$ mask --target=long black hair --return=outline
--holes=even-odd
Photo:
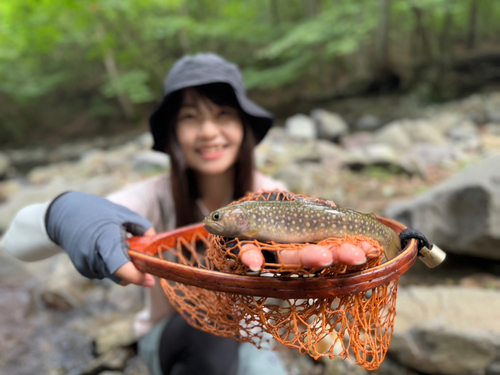
[[[176,131],[177,116],[183,100],[183,89],[170,94],[169,105],[176,110],[170,112],[170,117],[165,119],[168,134],[167,138],[166,151],[170,156],[171,162],[171,177],[172,191],[175,204],[176,222],[177,227],[188,225],[197,221],[197,212],[198,208],[196,201],[200,196],[194,173],[187,165],[184,154],[178,141]],[[201,98],[207,99],[220,106],[226,105],[237,109],[243,125],[244,133],[242,143],[235,164],[235,173],[233,189],[233,199],[239,199],[253,188],[253,171],[254,167],[253,150],[255,146],[255,138],[250,125],[250,118],[242,111],[231,85],[223,83],[212,83],[193,87]]]

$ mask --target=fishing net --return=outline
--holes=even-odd
[[[189,236],[170,236],[167,241],[157,241],[153,244],[159,258],[176,262],[180,268],[171,274],[161,273],[161,259],[155,265],[143,269],[163,277],[160,281],[163,289],[170,301],[189,324],[204,331],[254,344],[258,348],[276,346],[274,340],[288,347],[296,348],[316,359],[325,356],[330,358],[339,357],[343,359],[354,356],[358,364],[369,370],[378,368],[386,354],[393,331],[398,276],[411,265],[415,257],[404,267],[385,269],[383,264],[388,263],[378,242],[362,236],[356,236],[339,239],[331,238],[317,243],[336,249],[344,242],[358,244],[367,240],[374,248],[365,264],[358,266],[336,264],[325,268],[307,268],[299,264],[285,264],[282,259],[283,253],[287,251],[299,250],[308,244],[278,244],[208,235],[201,226],[189,231]],[[248,243],[262,249],[265,259],[264,267],[258,272],[251,271],[239,259]],[[240,200],[292,200],[305,198],[289,193],[274,191],[251,194]],[[183,279],[178,277],[181,268],[185,270],[193,269],[204,270],[200,275]],[[241,282],[235,282],[240,289],[231,289],[234,275],[238,275]],[[265,286],[258,290],[253,290],[256,284]],[[218,289],[217,284],[229,284]],[[225,291],[241,290],[236,293]]]

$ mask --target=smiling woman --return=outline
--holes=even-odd
[[[244,131],[241,119],[237,109],[227,105],[220,106],[214,103],[210,99],[202,97],[197,90],[191,88],[184,91],[182,103],[177,118],[177,136],[188,166],[195,171],[202,174],[216,175],[227,173],[237,158],[243,138]]]
[[[239,344],[232,339],[214,336],[190,326],[179,316],[165,295],[158,279],[139,271],[126,256],[125,236],[127,232],[134,235],[147,235],[167,231],[201,221],[208,213],[244,196],[248,191],[286,189],[282,183],[264,175],[254,168],[253,151],[255,144],[262,140],[274,121],[272,115],[249,99],[244,88],[241,74],[237,66],[213,54],[207,53],[183,57],[171,69],[165,81],[163,100],[150,118],[155,150],[170,154],[172,168],[170,173],[157,176],[113,194],[106,199],[96,196],[75,192],[66,193],[49,202],[24,208],[15,218],[4,238],[4,248],[21,259],[32,260],[45,258],[64,249],[69,255],[78,271],[89,278],[110,278],[124,285],[131,283],[151,288],[148,294],[144,311],[138,315],[134,326],[139,338],[139,352],[154,375],[170,374],[281,375],[287,372],[274,353],[264,350],[258,351],[248,343]],[[338,252],[349,256],[334,260],[330,250],[312,244],[303,258],[311,266],[323,267],[335,261],[358,264],[366,261],[366,249],[355,246]],[[246,249],[241,259],[251,270],[260,270],[263,264],[263,255],[258,247]],[[296,262],[293,258],[284,262]]]

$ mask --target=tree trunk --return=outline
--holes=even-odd
[[[378,69],[387,67],[389,63],[388,51],[388,47],[389,43],[388,39],[390,24],[390,9],[392,0],[380,0],[380,15],[378,27],[376,36],[375,49],[375,59]]]
[[[469,25],[467,37],[467,47],[470,51],[476,47],[477,37],[477,25],[478,5],[478,1],[476,0],[471,0],[469,16]]]
[[[444,20],[442,28],[440,32],[439,39],[439,48],[440,52],[441,60],[445,60],[449,57],[450,51],[450,32],[452,28],[453,19],[452,12],[451,12],[454,5],[454,0],[449,0],[446,5],[446,11]]]
[[[423,56],[426,61],[432,61],[432,52],[429,38],[423,20],[423,13],[422,9],[421,9],[416,6],[414,1],[411,1],[412,6],[412,10],[415,16],[416,22],[416,30],[419,36],[421,41],[422,53]]]
[[[279,25],[280,23],[280,18],[278,4],[278,0],[270,0],[270,11],[272,23],[274,25]]]
[[[106,71],[113,86],[120,106],[125,116],[129,120],[133,118],[134,114],[134,109],[133,105],[130,101],[123,88],[120,81],[120,75],[113,52],[110,48],[106,48],[104,52],[103,61]],[[96,30],[96,34],[99,41],[103,41],[105,33],[103,25],[99,25]]]

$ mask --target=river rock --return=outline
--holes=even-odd
[[[330,112],[323,109],[313,109],[310,114],[312,119],[316,122],[318,133],[319,138],[332,141],[338,139],[339,137],[348,133],[349,129],[348,125],[345,121],[339,114]]]
[[[85,300],[85,292],[91,282],[79,273],[75,268],[66,254],[61,253],[51,258],[50,272],[48,272],[46,277],[41,280],[39,287],[39,291],[41,299],[48,306],[60,310],[69,310],[81,306]]]
[[[139,152],[134,155],[133,159],[134,165],[134,169],[138,172],[163,171],[167,171],[170,165],[170,160],[167,154],[160,152],[150,150],[152,151],[145,151]]]
[[[308,116],[301,114],[297,114],[293,116],[288,118],[285,123],[285,127],[287,136],[297,141],[307,141],[312,140],[317,138],[317,130],[315,122]]]
[[[463,375],[482,373],[496,361],[496,351],[500,349],[500,321],[497,316],[500,309],[500,291],[471,288],[438,286],[434,287],[423,287],[413,286],[400,289],[398,293],[394,331],[389,350],[390,356],[400,363],[417,371],[430,374]]]
[[[92,344],[94,354],[101,355],[114,349],[131,345],[136,342],[139,338],[133,326],[134,320],[134,316],[126,316],[121,319],[106,325],[97,330]]]
[[[475,123],[471,121],[463,121],[448,130],[447,135],[449,140],[457,147],[462,150],[470,151],[474,151],[478,149],[481,143],[478,129]]]
[[[381,119],[376,116],[368,114],[366,114],[362,116],[355,122],[355,126],[356,130],[363,131],[372,131],[380,127],[382,124]]]
[[[412,143],[410,136],[403,126],[399,122],[395,122],[385,126],[381,129],[374,133],[373,139],[373,143],[384,143],[390,146],[395,150],[402,151],[406,151],[411,147]]]
[[[500,155],[494,155],[435,186],[423,194],[407,202],[397,202],[387,208],[386,215],[424,233],[431,242],[435,243],[446,251],[500,260]]]
[[[132,349],[128,348],[116,348],[109,351],[98,357],[88,365],[85,369],[80,375],[95,375],[102,374],[106,372],[121,373],[125,368],[127,362],[129,358],[133,357],[134,354]]]

